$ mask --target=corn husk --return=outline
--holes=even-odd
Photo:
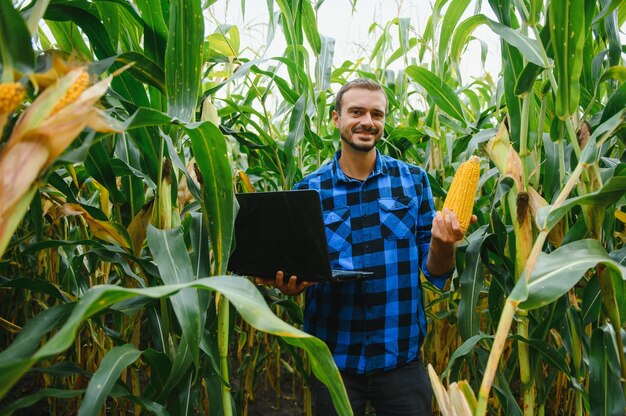
[[[0,257],[4,252],[9,240],[28,208],[36,187],[36,180],[86,127],[102,132],[118,131],[115,121],[95,106],[102,95],[106,92],[112,77],[107,78],[85,89],[79,96],[62,108],[55,108],[79,77],[84,76],[85,68],[81,67],[72,70],[40,94],[20,116],[5,146],[0,154]]]

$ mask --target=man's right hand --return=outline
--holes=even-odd
[[[277,271],[275,280],[269,279],[264,279],[257,277],[255,280],[256,284],[262,284],[275,287],[279,289],[283,293],[287,295],[294,296],[298,295],[302,292],[309,286],[317,282],[311,282],[303,281],[299,283],[297,281],[297,277],[292,275],[290,278],[286,279],[284,277],[284,273],[281,271]]]

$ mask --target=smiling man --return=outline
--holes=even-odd
[[[379,415],[431,415],[432,390],[421,357],[420,349],[426,336],[426,320],[419,272],[441,289],[453,269],[455,244],[464,237],[455,214],[435,212],[427,173],[421,168],[380,154],[376,147],[383,134],[388,98],[379,83],[365,79],[357,79],[344,85],[337,94],[333,116],[334,123],[341,135],[342,144],[334,159],[298,183],[295,189],[315,189],[320,193],[332,269],[373,271],[373,277],[366,280],[338,283],[298,284],[295,275],[285,279],[282,272],[278,272],[275,281],[262,281],[279,288],[284,294],[295,295],[307,288],[304,329],[326,342],[341,373],[355,415],[364,415],[368,400]],[[335,415],[329,392],[319,381],[313,380],[312,387],[316,415]]]

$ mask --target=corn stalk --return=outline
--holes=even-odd
[[[499,360],[504,349],[504,345],[515,314],[518,310],[519,305],[524,299],[514,292],[507,299],[497,329],[479,392],[478,398],[477,415],[482,415],[486,414],[489,392],[493,383]],[[594,163],[598,149],[601,145],[611,134],[612,130],[605,133],[600,140],[590,140],[577,165],[565,185],[548,211],[547,216],[556,211],[565,201],[578,182],[583,172]],[[529,280],[535,268],[539,255],[548,236],[555,224],[540,227],[539,233],[535,240],[522,275],[524,287],[528,285]],[[614,117],[619,121],[621,118],[621,112]]]

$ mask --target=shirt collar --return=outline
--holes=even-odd
[[[335,181],[342,181],[346,182],[355,181],[359,180],[348,177],[342,170],[338,162],[341,155],[341,150],[338,150],[335,155],[333,163],[333,168]],[[379,151],[376,149],[376,160],[375,165],[373,170],[367,178],[372,177],[379,175],[387,175],[387,168],[385,162],[381,156]]]

